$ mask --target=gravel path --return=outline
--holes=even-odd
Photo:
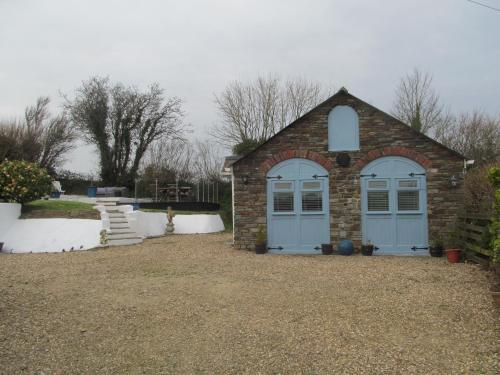
[[[444,259],[426,258],[311,256],[258,256],[248,252],[234,250],[229,246],[230,235],[175,236],[148,240],[138,246],[55,254],[0,254],[0,374],[29,373],[61,374],[76,373],[213,373],[398,374],[500,374],[498,314],[488,293],[487,274],[471,264],[448,264]]]

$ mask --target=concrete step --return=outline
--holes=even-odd
[[[128,223],[127,219],[126,218],[122,218],[113,217],[109,218],[111,224],[112,223]]]
[[[96,200],[96,202],[106,202],[115,203],[119,202],[120,198],[118,197],[98,197]]]
[[[130,227],[126,227],[124,228],[112,228],[109,233],[108,231],[108,236],[112,234],[130,233],[132,233],[132,229],[131,231]]]
[[[125,214],[124,214],[121,212],[111,212],[107,211],[108,214],[110,218],[126,218]]]
[[[112,233],[114,232],[110,233],[107,235],[108,240],[122,239],[134,239],[141,238],[134,232],[116,233]]]
[[[142,243],[142,239],[140,238],[136,238],[132,239],[120,239],[108,240],[108,245],[111,246],[120,246],[137,244]]]
[[[130,230],[130,227],[128,223],[116,223],[110,222],[110,228],[112,232],[114,228],[115,229],[123,229],[125,228]]]

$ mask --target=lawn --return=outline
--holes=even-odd
[[[221,373],[396,374],[497,374],[499,369],[498,344],[498,315],[489,296],[487,274],[473,264],[448,264],[444,258],[307,256],[260,255],[231,249],[229,234],[172,236],[147,240],[141,245],[82,252],[51,254],[0,255],[0,373],[189,373],[217,374]]]
[[[91,204],[74,201],[56,200],[35,200],[37,201],[30,202],[23,205],[23,212],[29,213],[28,212],[44,210],[57,211],[93,211],[93,205]]]
[[[84,203],[75,201],[55,200],[37,200],[23,205],[21,218],[25,219],[40,218],[55,218],[90,219],[101,219],[98,211],[94,209],[92,204]]]

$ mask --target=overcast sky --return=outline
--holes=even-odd
[[[206,137],[206,130],[218,120],[213,98],[232,80],[251,80],[260,74],[278,74],[285,78],[297,76],[317,81],[336,89],[345,86],[355,95],[386,111],[391,109],[396,85],[401,77],[416,67],[433,74],[435,87],[445,104],[454,112],[479,108],[493,115],[500,115],[500,13],[462,0],[324,0],[294,1],[254,0],[250,1],[226,0],[127,1],[123,0],[76,1],[68,0],[0,0],[0,118],[10,118],[21,115],[25,106],[34,102],[38,96],[47,95],[52,98],[52,112],[58,111],[61,101],[59,92],[70,94],[85,80],[93,75],[110,76],[111,80],[143,87],[157,81],[169,95],[180,96],[185,102],[186,120],[192,124],[198,138]],[[79,148],[70,155],[66,167],[78,171],[96,171],[98,158],[89,146]],[[500,8],[500,0],[482,0],[488,4]]]

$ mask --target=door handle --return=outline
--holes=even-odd
[[[418,247],[414,246],[410,248],[412,249],[411,250],[415,251],[418,250],[427,250],[430,248],[428,247]]]

